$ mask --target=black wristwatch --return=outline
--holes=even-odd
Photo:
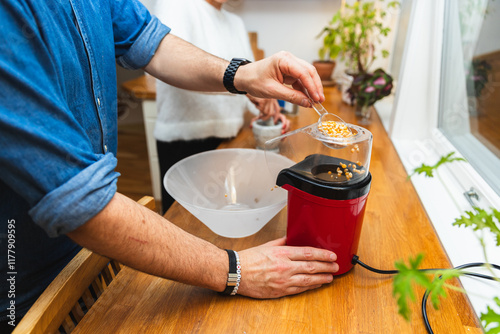
[[[234,85],[234,79],[236,72],[240,66],[247,65],[245,64],[251,63],[251,61],[243,58],[233,58],[228,66],[225,71],[223,79],[223,83],[225,87],[230,93],[237,94],[247,94],[247,92],[237,90]]]

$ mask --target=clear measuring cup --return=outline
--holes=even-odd
[[[336,122],[344,125],[348,130],[352,135],[352,133],[349,127],[347,127],[347,124],[342,118],[335,114],[328,112],[321,103],[314,101],[311,97],[308,91],[304,87],[302,90],[306,96],[307,96],[312,108],[317,112],[319,116],[318,125],[319,130],[323,131],[327,135],[328,135],[324,130],[323,125],[332,122]]]

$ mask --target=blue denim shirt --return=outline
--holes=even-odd
[[[134,69],[144,67],[152,57],[161,40],[169,31],[138,2],[129,0],[1,0],[0,9],[0,224],[0,320],[6,317],[11,300],[15,300],[16,312],[18,319],[80,248],[63,235],[85,223],[105,207],[116,191],[116,186],[117,114],[116,62],[125,68]],[[14,276],[15,285],[6,280]]]

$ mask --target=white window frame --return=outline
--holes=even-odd
[[[438,128],[438,120],[441,74],[441,70],[445,9],[446,1],[420,0],[412,2],[411,17],[408,28],[394,102],[390,119],[388,123],[388,132],[408,173],[423,163],[433,165],[442,156],[454,150],[460,156],[459,152],[446,138]],[[491,207],[500,209],[500,198],[468,162],[456,162],[439,167],[438,177],[428,178],[421,175],[413,176],[411,180],[453,266],[474,262],[484,262],[485,258],[477,237],[471,229],[452,226],[452,222],[466,211],[474,211],[463,193],[473,186],[481,200],[474,205],[487,209]],[[486,312],[486,305],[492,306],[492,295],[498,295],[498,284],[462,277],[461,282],[465,289],[474,309],[477,314]],[[500,254],[493,239],[486,235],[488,259],[490,263],[500,264]]]

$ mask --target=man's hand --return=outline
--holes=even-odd
[[[310,107],[309,101],[302,89],[306,89],[313,100],[317,102],[323,102],[325,98],[323,92],[322,84],[314,66],[303,60],[298,58],[287,52],[282,51],[272,56],[256,62],[241,66],[236,73],[234,81],[235,86],[238,90],[245,91],[254,97],[273,98],[284,100],[306,107]]]
[[[299,293],[316,288],[333,281],[333,274],[340,269],[336,262],[336,255],[332,252],[327,250],[309,247],[295,247],[285,246],[286,238],[281,238],[253,248],[238,252],[242,269],[242,276],[238,294],[256,298],[275,298]]]

